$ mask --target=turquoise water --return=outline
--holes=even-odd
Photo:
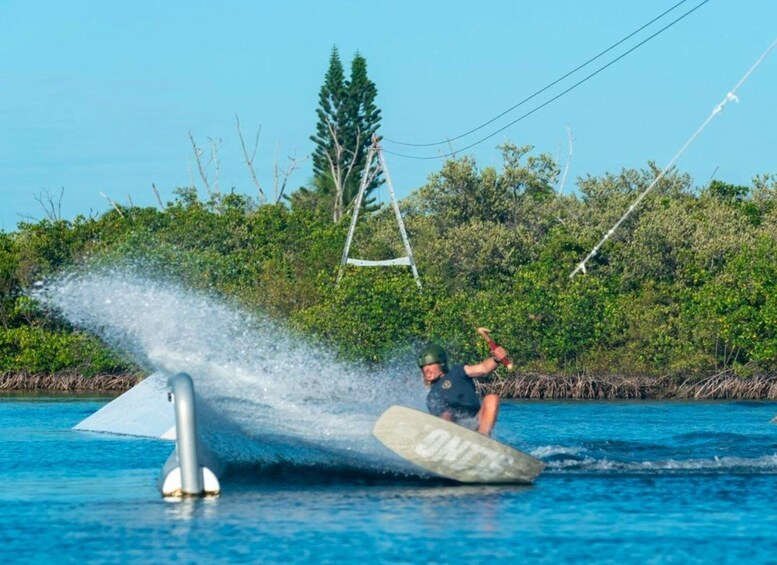
[[[622,563],[774,563],[777,559],[777,515],[773,502],[777,488],[777,426],[769,423],[777,411],[776,403],[613,403],[525,402],[505,403],[494,436],[544,460],[549,466],[533,487],[456,486],[417,479],[377,476],[330,466],[263,473],[261,468],[223,478],[221,498],[208,500],[168,501],[160,498],[155,479],[172,448],[168,442],[71,431],[71,427],[106,403],[106,399],[55,399],[7,397],[0,399],[0,556],[4,562],[144,562],[215,563],[356,562],[469,563],[473,562]]]

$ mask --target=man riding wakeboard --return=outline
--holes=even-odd
[[[490,436],[497,418],[500,400],[497,394],[488,394],[481,399],[476,389],[474,379],[491,374],[508,357],[504,347],[496,346],[492,349],[492,356],[475,365],[456,364],[449,367],[447,351],[439,345],[433,344],[423,350],[418,356],[418,364],[423,374],[424,383],[430,388],[427,398],[427,408],[431,414],[476,430],[485,436]]]

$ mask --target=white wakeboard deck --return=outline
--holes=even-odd
[[[401,406],[392,406],[381,415],[374,426],[373,433],[378,440],[395,453],[424,469],[442,477],[465,483],[504,483],[531,484],[544,468],[544,463],[531,456],[483,435],[442,419],[417,410]]]

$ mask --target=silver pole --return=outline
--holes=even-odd
[[[346,241],[341,260],[341,264],[338,273],[336,284],[342,279],[347,262],[350,248],[363,197],[367,184],[371,183],[372,175],[368,174],[374,157],[375,149],[375,141],[368,151],[366,161],[366,165],[362,173],[362,177],[352,213],[352,217]]]
[[[176,443],[181,475],[181,486],[183,494],[194,495],[201,495],[204,491],[202,471],[199,464],[197,442],[194,387],[191,377],[185,373],[179,373],[171,377],[168,384],[174,396],[176,427]]]

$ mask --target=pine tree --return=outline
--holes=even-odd
[[[318,119],[315,135],[310,138],[316,145],[313,155],[313,190],[301,190],[296,202],[301,203],[317,199],[320,203],[332,206],[334,222],[339,222],[348,204],[356,197],[370,144],[379,127],[380,111],[375,104],[377,89],[375,85],[367,76],[366,59],[357,52],[352,62],[350,80],[346,80],[338,49],[333,46],[329,67],[319,94],[319,106],[316,111]],[[369,198],[370,193],[382,183],[382,179],[374,178],[367,190],[363,205],[368,206],[375,200]]]
[[[352,62],[350,80],[347,84],[347,103],[348,129],[345,137],[347,146],[356,148],[354,157],[356,162],[346,195],[346,201],[350,202],[356,197],[361,179],[362,173],[366,165],[366,158],[373,136],[377,134],[381,118],[381,112],[374,103],[377,93],[376,85],[367,77],[367,66],[366,59],[357,52]],[[384,179],[375,177],[367,188],[365,196],[365,205],[369,206],[375,199],[368,199],[371,192],[382,183]]]
[[[316,148],[312,156],[314,178],[322,177],[330,174],[330,162],[326,155],[333,155],[336,143],[341,145],[345,142],[342,136],[346,120],[346,105],[347,91],[344,71],[336,45],[331,51],[329,67],[319,94],[319,106],[316,111],[318,118],[316,126],[316,133],[310,139],[316,143]],[[336,132],[337,136],[333,138],[332,131]]]

